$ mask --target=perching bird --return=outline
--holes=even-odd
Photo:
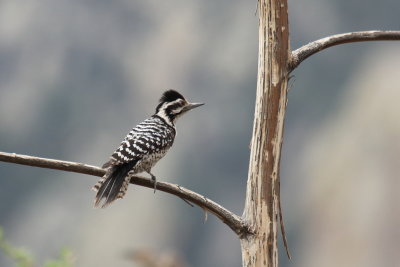
[[[156,188],[156,178],[151,172],[152,167],[164,156],[173,143],[176,133],[175,123],[178,118],[188,111],[205,103],[189,103],[181,94],[174,90],[167,90],[162,96],[156,108],[156,113],[141,123],[131,130],[111,157],[109,161],[102,166],[107,169],[106,173],[93,188],[97,193],[95,199],[95,207],[105,207],[117,199],[123,198],[127,190],[130,180],[130,176],[142,172],[147,172],[151,177],[154,182],[154,191]],[[104,198],[104,204],[101,203]]]

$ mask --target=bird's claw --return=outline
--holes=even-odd
[[[157,180],[155,176],[154,175],[150,173],[152,181],[154,182],[154,195],[156,192]]]

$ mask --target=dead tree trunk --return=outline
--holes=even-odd
[[[246,199],[243,218],[250,226],[254,234],[245,236],[241,240],[243,266],[278,266],[278,257],[277,238],[279,227],[279,214],[280,210],[279,197],[279,170],[285,112],[287,100],[287,94],[289,47],[288,18],[287,0],[259,0],[258,4],[259,20],[259,43],[258,76],[255,112],[247,187]]]

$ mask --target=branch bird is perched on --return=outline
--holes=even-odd
[[[95,207],[105,207],[115,200],[123,197],[127,190],[130,180],[130,176],[142,172],[146,172],[150,174],[154,184],[154,191],[156,188],[156,178],[151,172],[152,167],[164,156],[173,143],[176,133],[175,123],[177,119],[191,109],[201,106],[204,103],[189,103],[181,94],[174,90],[167,90],[162,96],[159,103],[156,108],[156,113],[141,123],[131,130],[111,157],[109,161],[102,166],[107,169],[106,173],[93,188],[97,193],[95,200]],[[104,204],[101,203],[104,198]]]

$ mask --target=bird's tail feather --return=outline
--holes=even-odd
[[[97,192],[94,206],[104,208],[117,199],[123,198],[127,190],[129,183],[130,179],[128,174],[136,162],[132,162],[119,165],[115,165],[109,168],[107,172],[98,182],[92,189]],[[103,199],[105,199],[102,205]]]

